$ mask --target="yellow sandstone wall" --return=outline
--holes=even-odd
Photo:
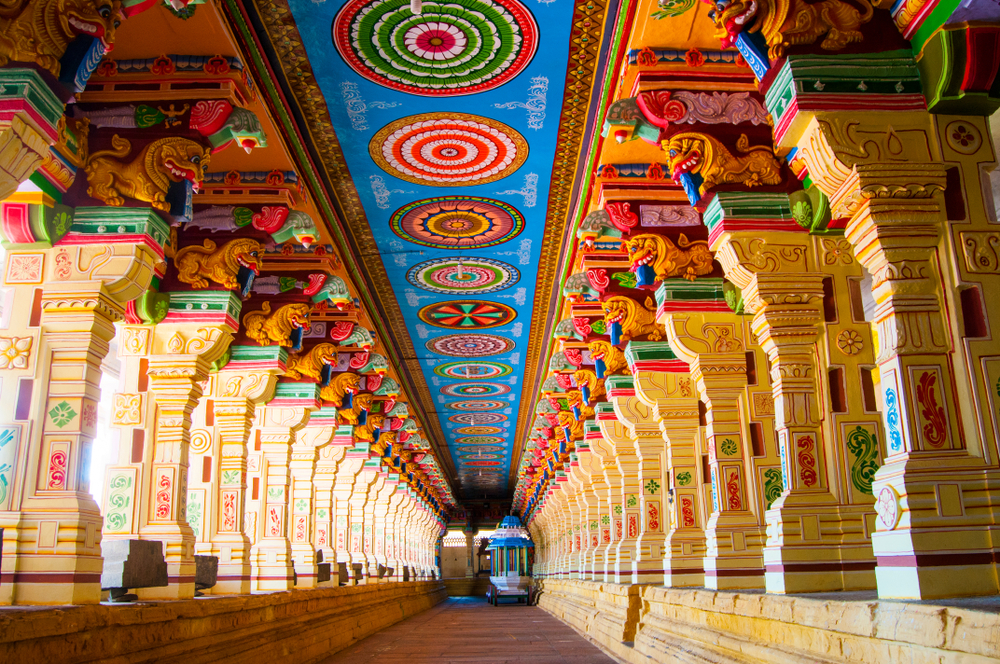
[[[666,662],[800,664],[804,662],[858,662],[866,664],[905,662],[909,664],[983,664],[1000,661],[1000,614],[924,603],[884,601],[853,601],[773,595],[624,585],[574,580],[546,580],[538,605],[579,631],[622,661],[633,663]],[[621,632],[609,629],[609,625],[621,625]]]
[[[443,583],[426,581],[390,583],[285,592],[262,595],[226,596],[131,605],[84,605],[39,609],[14,609],[0,611],[0,662],[76,664],[80,663],[129,664],[182,662],[186,664],[212,663],[307,664],[320,660],[392,624],[432,607],[447,597]]]

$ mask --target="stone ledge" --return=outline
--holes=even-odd
[[[1000,614],[972,609],[908,602],[851,600],[656,587],[625,586],[589,581],[545,580],[539,606],[569,624],[617,659],[637,664],[658,661],[727,662],[781,664],[804,662],[861,662],[868,664],[901,661],[911,664],[982,663],[1000,661]],[[617,637],[634,633],[634,643]],[[622,598],[633,596],[636,602],[622,604]]]
[[[429,608],[447,598],[443,583],[436,581],[391,583],[282,592],[263,595],[217,596],[181,601],[143,602],[130,605],[96,605],[56,607],[13,607],[0,609],[0,661],[80,663],[89,662],[138,664],[144,662],[182,662],[188,664],[219,662],[245,663],[248,656],[258,661],[308,663],[322,659],[379,630]]]

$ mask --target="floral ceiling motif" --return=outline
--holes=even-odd
[[[366,79],[389,88],[420,95],[449,94],[471,94],[495,88],[513,79],[530,63],[538,46],[539,30],[530,12],[516,0],[466,0],[422,3],[420,14],[413,14],[409,0],[353,0],[340,10],[333,23],[333,38],[338,51],[352,69]]]

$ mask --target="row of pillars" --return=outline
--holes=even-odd
[[[316,383],[278,383],[285,369],[286,350],[276,347],[231,347],[241,303],[229,290],[172,294],[167,315],[158,325],[126,324],[126,310],[163,268],[163,246],[170,230],[148,209],[76,211],[75,219],[115,215],[105,226],[74,228],[58,247],[9,252],[6,261],[0,397],[0,526],[3,530],[0,604],[73,604],[98,602],[101,596],[102,540],[135,539],[162,541],[168,572],[168,586],[138,590],[143,599],[181,599],[195,596],[195,554],[219,557],[218,583],[209,593],[245,593],[316,587],[318,562],[347,563],[355,580],[426,578],[439,574],[434,553],[445,524],[405,474],[353,435],[353,426],[337,424],[335,409],[322,407]],[[111,424],[119,432],[117,450],[105,474],[102,510],[88,488],[91,450],[97,427],[102,364],[114,339],[122,365],[120,385],[112,400]],[[135,233],[125,236],[105,230],[120,227],[125,214]],[[220,371],[213,368],[224,355],[231,359]]]
[[[1000,311],[983,298],[996,290],[999,271],[983,250],[997,235],[985,206],[978,164],[994,159],[984,118],[964,118],[960,125],[979,138],[980,160],[959,160],[962,147],[950,137],[955,119],[919,113],[858,118],[840,113],[816,113],[779,137],[808,167],[809,176],[829,197],[835,218],[845,219],[844,234],[811,235],[790,221],[786,195],[737,192],[716,194],[703,213],[711,250],[741,294],[746,316],[733,313],[705,280],[687,285],[664,281],[657,293],[657,318],[666,342],[631,342],[625,350],[630,375],[606,377],[607,402],[599,404],[563,471],[555,473],[530,507],[529,524],[538,548],[537,575],[787,593],[877,588],[880,598],[926,598],[997,593],[1000,546],[994,526],[1000,513],[995,393],[999,378],[992,323],[1000,324]],[[843,138],[847,127],[910,161],[889,159],[885,148],[859,156]]]

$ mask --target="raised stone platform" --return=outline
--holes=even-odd
[[[321,660],[367,636],[436,605],[448,596],[441,581],[387,583],[241,596],[213,596],[190,600],[56,607],[0,607],[0,662],[36,662],[128,664],[180,662],[184,664],[237,663],[255,662],[308,664]]]
[[[443,578],[449,597],[485,597],[490,585],[489,577],[476,577],[472,578]]]
[[[605,650],[624,662],[725,662],[773,664],[799,664],[803,662],[839,662],[931,664],[947,663],[980,664],[1000,661],[1000,604],[981,599],[951,600],[945,603],[841,599],[832,596],[793,596],[625,585],[575,580],[547,580],[539,584],[543,590],[537,604],[579,631]]]

